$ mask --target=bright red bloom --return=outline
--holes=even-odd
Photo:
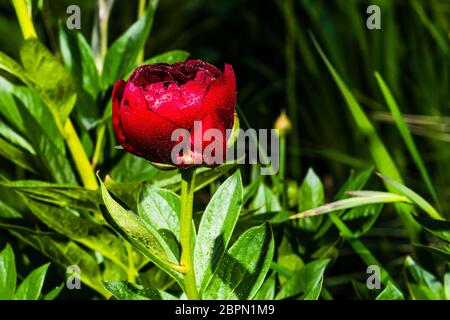
[[[202,121],[202,131],[212,128],[219,129],[226,138],[226,129],[230,129],[233,125],[236,100],[236,83],[232,65],[226,64],[223,73],[211,64],[198,60],[190,60],[171,65],[163,63],[141,66],[136,69],[127,81],[120,80],[116,82],[112,94],[113,108],[112,112],[114,129],[120,144],[126,151],[156,163],[187,166],[187,163],[174,163],[171,159],[171,151],[178,141],[171,141],[172,131],[181,128],[193,131],[194,121]],[[209,145],[210,141],[201,141],[202,146]],[[191,132],[191,144],[194,145],[194,134]]]

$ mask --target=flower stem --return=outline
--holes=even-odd
[[[280,160],[279,175],[281,187],[282,205],[282,206],[284,210],[288,210],[289,206],[288,202],[287,185],[285,178],[285,174],[286,154],[286,137],[283,133],[280,136]]]
[[[85,151],[72,123],[70,119],[67,119],[64,128],[64,133],[66,142],[69,149],[71,153],[78,171],[81,179],[85,188],[95,190],[99,187],[98,186],[97,181],[95,175]]]
[[[139,0],[138,9],[138,19],[142,17],[145,13],[146,7],[146,0]],[[141,64],[144,59],[144,48],[141,48],[143,49],[139,52],[136,63],[137,65]],[[151,5],[150,3],[149,5]]]
[[[94,190],[98,188],[97,180],[88,158],[76,131],[69,117],[65,123],[64,128],[61,128],[59,119],[55,116],[55,121],[58,127],[62,132],[68,147],[73,157],[74,161],[83,183],[86,188]],[[15,9],[18,18],[22,33],[25,39],[29,39],[38,38],[30,15],[25,0],[11,0]]]
[[[28,12],[28,9],[27,4],[25,0],[12,0],[12,3],[15,9],[16,13],[22,32],[25,39],[28,39],[37,38],[37,35],[31,18]]]
[[[183,170],[181,170],[181,175],[182,179],[181,184],[181,213],[180,220],[181,228],[180,232],[181,254],[180,264],[185,268],[184,277],[186,294],[189,300],[198,300],[199,298],[195,277],[195,271],[193,263],[192,229],[193,209],[193,203],[195,184],[195,168]]]

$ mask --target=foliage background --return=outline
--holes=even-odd
[[[379,171],[380,155],[370,151],[373,141],[358,124],[363,120],[354,117],[335,82],[311,40],[310,33],[315,36],[323,51],[373,124],[382,142],[392,157],[406,185],[434,204],[442,215],[448,219],[450,202],[450,126],[449,71],[450,2],[445,0],[420,1],[416,0],[370,1],[342,0],[213,0],[164,0],[159,4],[150,36],[145,45],[145,59],[169,50],[180,49],[190,52],[191,57],[203,59],[221,67],[225,61],[234,65],[238,83],[238,101],[242,112],[253,128],[270,128],[281,110],[286,110],[294,128],[288,137],[286,172],[290,185],[291,210],[297,207],[299,186],[311,166],[324,184],[325,202],[332,201],[352,170],[360,171],[372,167]],[[442,261],[423,250],[416,250],[406,234],[392,206],[387,206],[362,240],[370,250],[397,279],[402,279],[403,264],[407,255],[413,255],[423,267],[442,278],[444,272]],[[336,258],[323,283],[333,298],[359,298],[354,280],[364,281],[366,276],[364,264],[348,243],[342,242],[334,247]],[[73,1],[43,1],[46,10],[36,12],[34,21],[41,40],[61,59],[61,52],[58,43],[58,21],[64,22],[67,16],[65,10]],[[375,70],[381,74],[396,100],[416,144],[431,180],[432,188],[426,184],[390,113],[374,75]],[[0,50],[19,61],[19,51],[23,38],[10,0],[0,0]],[[340,238],[338,231],[334,230],[314,245],[303,247],[299,243],[313,240],[287,227],[277,235],[279,248],[284,233],[298,246],[294,251],[297,257],[287,263],[289,267],[301,260],[309,261],[312,253]],[[138,1],[116,1],[112,11],[108,35],[110,44],[136,20]],[[25,274],[48,259],[1,230],[0,243],[10,242],[20,255],[19,274]],[[107,138],[98,169],[107,174],[124,154],[114,149],[115,144],[111,131]],[[94,21],[95,1],[76,1],[82,11],[82,33],[89,42]],[[36,178],[4,158],[0,158],[0,173],[11,180]],[[382,14],[382,30],[368,30],[365,25],[366,9],[369,4],[379,4]],[[27,211],[10,189],[1,186],[0,200],[20,211]],[[84,146],[92,157],[96,134],[92,131],[83,137]],[[49,288],[61,282],[62,270],[50,267]],[[208,201],[211,189],[199,192],[197,207],[201,208]],[[97,99],[98,110],[94,110],[94,117],[101,117],[108,94]],[[383,190],[383,183],[372,177],[364,189]],[[242,168],[245,185],[253,181],[251,168]],[[79,298],[79,294],[65,290],[60,295],[64,298]],[[95,292],[83,291],[84,297],[94,297]],[[419,242],[428,241],[428,236],[421,235]],[[81,119],[77,118],[76,125],[80,130]],[[408,286],[401,280],[403,290]],[[51,180],[41,176],[39,180]]]

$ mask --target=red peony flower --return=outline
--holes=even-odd
[[[190,60],[172,65],[163,63],[141,66],[136,69],[127,81],[120,80],[115,83],[112,95],[113,108],[112,112],[114,129],[120,144],[126,151],[158,164],[171,164],[183,167],[191,166],[194,160],[200,160],[201,165],[207,163],[202,154],[194,150],[194,145],[200,145],[203,149],[215,139],[203,139],[203,135],[194,134],[194,122],[201,121],[202,132],[211,129],[217,129],[222,133],[225,156],[226,134],[226,129],[231,129],[233,125],[236,101],[236,83],[233,69],[231,65],[225,64],[223,73],[211,64],[198,60]],[[176,162],[172,161],[171,152],[180,141],[172,141],[172,133],[178,129],[186,129],[190,134],[190,143],[192,147],[190,154],[180,154]]]

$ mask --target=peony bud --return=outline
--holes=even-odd
[[[226,145],[226,130],[233,127],[236,102],[236,83],[232,65],[226,64],[223,72],[212,65],[199,60],[189,60],[171,65],[163,63],[148,65],[143,65],[137,68],[126,82],[122,80],[117,81],[114,87],[112,95],[113,109],[113,125],[120,145],[127,151],[159,165],[174,165],[182,167],[188,167],[194,164],[211,165],[205,162],[202,155],[194,151],[194,146],[200,145],[204,148],[213,141],[203,141],[203,135],[194,134],[194,122],[201,121],[201,130],[217,129],[222,133],[224,146],[223,153],[225,159]],[[170,154],[179,141],[172,141],[172,133],[178,129],[186,129],[190,134],[191,151],[180,156],[175,164]]]

